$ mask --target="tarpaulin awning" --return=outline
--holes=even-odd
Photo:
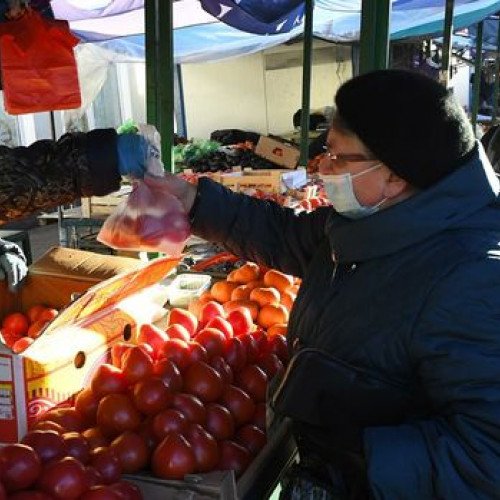
[[[174,16],[174,50],[176,63],[205,62],[253,53],[285,42],[301,34],[304,27],[298,26],[285,33],[274,35],[261,35],[244,32],[222,22],[205,11],[198,0],[179,0],[173,2]],[[72,29],[82,41],[99,43],[102,47],[110,50],[123,60],[144,59],[144,21],[143,0],[52,0],[51,4],[55,17],[69,20]],[[444,23],[445,0],[393,0],[390,35],[392,40],[420,37],[441,36]],[[313,33],[316,37],[335,42],[353,42],[359,40],[361,0],[315,0]],[[453,25],[456,30],[468,27],[500,10],[500,0],[455,0]]]

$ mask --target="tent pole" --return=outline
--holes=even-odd
[[[172,3],[159,0],[146,0],[145,6],[146,10],[145,20],[146,24],[146,44],[147,114],[148,122],[156,126],[162,138],[162,157],[166,172],[173,172],[172,156],[173,136],[174,132],[173,119],[174,96],[173,87],[174,74],[173,55],[173,10]]]
[[[185,110],[184,101],[184,94],[182,76],[182,69],[180,64],[174,64],[174,111],[176,122],[177,129],[177,133],[179,136],[187,138],[187,130]]]
[[[362,0],[362,5],[360,35],[360,51],[359,72],[362,74],[372,70],[380,69],[384,69],[388,67],[389,44],[389,29],[391,6],[390,0]]]
[[[303,65],[302,88],[301,126],[300,155],[299,166],[306,166],[308,161],[309,139],[310,105],[311,75],[312,60],[313,14],[314,0],[305,0],[304,36],[303,45]]]
[[[483,21],[480,21],[477,26],[476,40],[475,69],[474,77],[473,94],[473,98],[471,120],[472,125],[477,136],[476,126],[477,124],[477,118],[479,106],[480,96],[480,82],[481,78],[482,58],[482,49],[483,27]]]
[[[439,77],[442,84],[446,87],[448,87],[450,78],[450,66],[452,50],[452,44],[453,20],[454,0],[446,0],[444,24],[442,55],[442,63]]]
[[[500,95],[499,96],[500,78],[500,14],[499,12],[498,19],[497,47],[495,62],[495,80],[493,98],[492,123],[493,126],[500,121],[498,115],[498,102]]]

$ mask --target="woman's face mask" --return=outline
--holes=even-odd
[[[347,173],[338,175],[330,174],[326,174],[320,175],[324,183],[325,190],[336,211],[348,218],[357,219],[368,216],[378,211],[380,206],[388,198],[385,198],[373,206],[364,206],[360,204],[354,192],[353,185],[353,179],[367,173],[380,167],[383,164],[379,163],[361,172],[354,174]]]

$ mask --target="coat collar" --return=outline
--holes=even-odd
[[[365,218],[354,220],[346,218],[333,211],[326,225],[326,233],[329,240],[335,260],[339,262],[358,262],[388,255],[415,244],[447,228],[452,227],[478,210],[496,200],[500,190],[500,184],[482,147],[478,144],[472,158],[462,167],[438,183],[398,204],[383,210]]]

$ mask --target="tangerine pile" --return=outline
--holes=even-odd
[[[261,327],[267,330],[270,335],[277,334],[286,335],[289,315],[299,289],[300,283],[299,279],[274,269],[267,270],[252,262],[247,262],[230,273],[226,280],[217,282],[196,301],[188,307],[191,311],[198,315],[202,305],[210,300],[214,300],[223,305],[225,311],[229,312],[238,307],[245,307],[250,311],[253,321]]]

